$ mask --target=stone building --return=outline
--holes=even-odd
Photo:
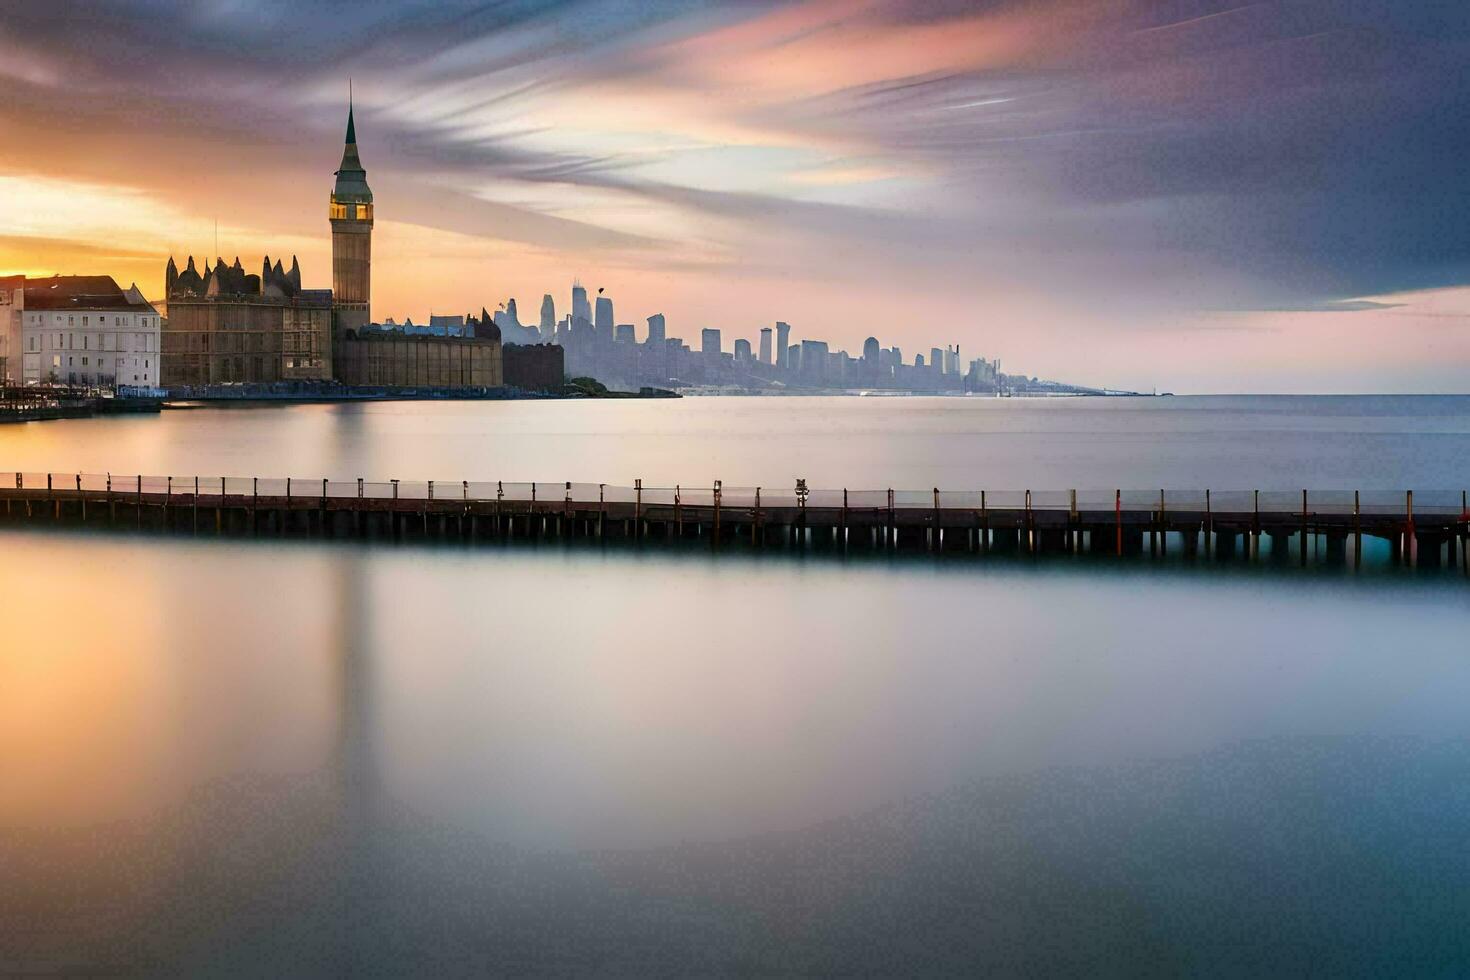
[[[246,274],[238,258],[231,267],[219,258],[200,275],[191,256],[181,273],[171,256],[166,272],[167,321],[162,332],[162,381],[163,386],[325,380],[333,378],[332,291],[303,289],[296,259],[288,272],[279,260],[273,265],[267,255],[260,275]]]

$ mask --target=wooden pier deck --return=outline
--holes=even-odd
[[[0,521],[11,523],[98,524],[195,534],[272,534],[297,536],[491,539],[524,538],[619,538],[649,542],[703,538],[713,547],[828,547],[941,552],[1166,556],[1172,553],[1216,559],[1322,560],[1356,565],[1362,561],[1364,539],[1387,541],[1390,561],[1417,566],[1470,568],[1470,505],[1465,491],[1064,491],[832,490],[793,488],[655,487],[597,484],[234,478],[0,472]]]

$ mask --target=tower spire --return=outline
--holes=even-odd
[[[349,77],[349,116],[347,126],[345,144],[356,144],[353,107],[352,86],[352,81]]]

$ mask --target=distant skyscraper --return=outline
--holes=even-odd
[[[590,306],[588,302],[586,289],[575,281],[572,290],[572,305],[571,314],[575,326],[575,321],[580,320],[589,325],[592,323],[592,315]]]
[[[701,335],[701,349],[704,354],[719,354],[721,350],[721,331],[716,328],[704,328]]]
[[[780,359],[780,366],[789,370],[794,370],[789,354],[790,350],[789,340],[790,328],[788,323],[777,321],[776,326],[776,338],[777,352]]]
[[[785,349],[785,355],[783,359],[783,363],[787,370],[791,372],[795,372],[799,370],[801,361],[801,347],[798,345],[791,345]]]
[[[613,339],[615,323],[612,299],[607,296],[598,296],[595,301],[595,316],[594,325],[599,336],[608,339]]]
[[[932,348],[929,357],[927,364],[929,368],[937,373],[943,371],[943,351],[938,348]]]
[[[734,346],[734,356],[736,361],[741,362],[748,362],[752,360],[752,348],[750,342],[746,339],[742,338],[736,340]]]
[[[759,358],[761,363],[767,365],[772,365],[772,327],[761,328],[760,337]]]
[[[554,301],[551,294],[545,294],[541,306],[539,326],[539,331],[543,342],[551,342],[555,337],[556,322]]]
[[[810,380],[821,382],[825,378],[829,351],[827,342],[814,340],[803,340],[800,349],[801,374]]]
[[[879,366],[881,347],[878,341],[875,337],[868,337],[864,344],[863,353],[863,359],[868,365],[870,369],[874,369]]]
[[[635,326],[632,324],[618,324],[615,329],[615,340],[620,343],[626,343],[631,344],[636,342],[635,331]]]
[[[917,354],[915,361],[915,368],[921,369],[925,367],[925,359],[923,354]]]
[[[665,318],[663,314],[656,314],[647,318],[648,331],[646,339],[647,343],[652,346],[662,346],[665,340]]]

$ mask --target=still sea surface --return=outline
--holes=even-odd
[[[270,975],[869,973],[1466,974],[1470,963],[1470,583],[1457,572],[1351,574],[1323,568],[732,553],[570,545],[441,545],[158,537],[0,528],[0,971]],[[1470,398],[1182,398],[1048,401],[901,398],[371,404],[208,409],[0,428],[0,470],[204,475],[645,483],[975,488],[1457,489],[1470,482]]]

